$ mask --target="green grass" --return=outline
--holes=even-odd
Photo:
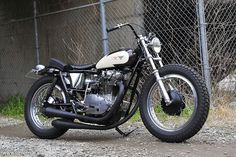
[[[5,116],[14,118],[21,119],[23,118],[24,111],[24,107],[25,101],[23,97],[21,96],[13,96],[11,97],[10,97],[6,103],[0,105],[0,114],[1,116]]]
[[[170,116],[163,111],[160,104],[158,105],[157,105],[155,109],[155,113],[159,116],[158,117],[164,121],[170,120],[169,119],[169,118],[173,118],[173,116]],[[185,108],[181,113],[180,117],[184,118],[182,119],[190,118],[191,114],[192,116],[193,110],[193,106],[190,108]],[[141,120],[139,109],[132,117],[130,120],[131,123],[134,123]]]
[[[134,114],[130,120],[131,123],[134,123],[141,120],[141,118],[139,110],[137,110],[135,114]]]

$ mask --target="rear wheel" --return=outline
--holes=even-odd
[[[141,98],[140,110],[142,119],[147,129],[155,136],[163,141],[170,142],[181,142],[192,137],[201,129],[207,118],[209,109],[209,95],[206,87],[200,76],[196,72],[189,68],[185,66],[181,65],[167,65],[160,69],[159,73],[170,97],[174,101],[169,105],[166,104],[162,96],[161,91],[154,75],[152,75],[148,78],[144,84],[142,91]]]
[[[56,118],[50,118],[46,116],[42,113],[43,102],[47,92],[52,83],[53,79],[53,78],[48,76],[40,79],[35,82],[29,91],[26,99],[25,112],[25,119],[27,124],[29,128],[32,132],[33,133],[40,138],[47,139],[53,139],[58,137],[64,134],[68,129],[60,129],[53,127],[51,123]],[[65,91],[63,89],[60,84],[56,84],[51,95],[49,99],[50,99],[51,103],[65,103],[69,101]]]

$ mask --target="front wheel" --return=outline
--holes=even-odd
[[[186,140],[190,138],[196,134],[200,130],[204,124],[207,118],[209,110],[209,95],[205,84],[199,75],[195,71],[188,67],[183,65],[168,65],[161,68],[159,72],[165,87],[169,95],[173,102],[168,105],[165,102],[158,84],[157,84],[155,76],[151,75],[144,83],[141,96],[140,107],[141,118],[142,118],[144,124],[149,131],[151,133],[158,138],[163,141],[168,142],[181,142]]]

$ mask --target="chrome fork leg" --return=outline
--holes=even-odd
[[[156,78],[156,80],[160,88],[166,104],[168,106],[171,102],[169,95],[167,92],[163,82],[159,74],[158,70],[156,70],[155,69],[154,74]]]
[[[164,98],[166,105],[168,106],[171,102],[169,95],[167,92],[167,91],[161,78],[159,74],[159,72],[156,67],[152,58],[150,57],[149,56],[149,60],[152,67],[154,71],[153,74],[155,75],[156,79],[157,82],[161,90],[161,92]]]
[[[149,61],[153,69],[153,74],[155,75],[156,79],[157,82],[161,90],[162,95],[164,98],[165,102],[167,106],[171,104],[171,102],[170,98],[168,94],[161,78],[159,74],[159,72],[156,67],[153,60],[152,56],[149,52],[148,47],[147,49],[147,44],[145,42],[145,38],[141,36],[140,39],[141,43],[143,46],[144,50],[146,54],[146,57]],[[160,60],[159,62],[162,67],[163,65],[161,61]]]

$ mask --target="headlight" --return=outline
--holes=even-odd
[[[156,37],[155,37],[151,40],[150,45],[154,52],[155,51],[156,53],[160,53],[161,49],[161,44],[160,40]]]

